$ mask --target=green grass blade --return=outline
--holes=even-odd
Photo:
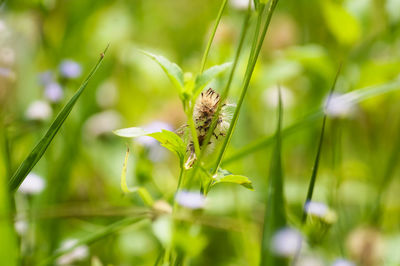
[[[82,245],[88,245],[93,243],[105,237],[115,233],[120,230],[126,227],[134,224],[138,225],[139,222],[147,222],[147,219],[144,217],[130,217],[123,219],[109,225],[102,229],[101,229],[94,233],[87,236],[78,241],[72,246],[67,249],[62,249],[58,250],[51,256],[41,263],[39,265],[50,265],[59,257],[70,252],[76,248]]]
[[[315,159],[311,177],[304,206],[303,207],[302,223],[303,225],[306,221],[307,217],[307,213],[305,209],[306,203],[312,200],[312,198],[314,189],[319,166],[320,158],[322,150],[324,136],[326,124],[327,117],[326,112],[323,117],[322,127],[321,130],[319,140],[316,157]],[[340,67],[339,67],[329,94],[327,102],[325,108],[327,108],[329,104],[329,101],[333,92],[335,88],[336,84],[340,71]]]
[[[267,196],[266,199],[266,207],[264,219],[262,244],[261,255],[261,261],[260,265],[286,265],[287,263],[286,259],[276,256],[271,249],[271,244],[274,234],[280,229],[286,226],[286,217],[284,201],[283,184],[283,178],[284,178],[281,158],[282,142],[281,130],[282,120],[282,104],[280,90],[279,93],[278,120],[276,131],[275,147],[271,163]]]
[[[109,46],[108,45],[101,55],[98,61],[72,98],[70,100],[63,108],[57,116],[44,136],[34,148],[27,157],[21,164],[11,178],[9,183],[9,187],[10,191],[15,192],[28,174],[36,164],[41,158],[62,125],[68,116],[75,104],[86,87],[89,81],[95,73],[99,67]]]
[[[9,176],[7,174],[8,171],[7,160],[0,160],[0,234],[1,238],[0,247],[0,260],[2,265],[9,265],[11,266],[18,265],[18,254],[17,237],[14,231],[14,225],[12,217],[12,204],[10,195],[6,185],[8,181]],[[1,150],[5,153],[3,157],[7,157],[7,150],[4,146],[8,145],[8,141],[0,142]],[[0,129],[0,138],[6,139],[7,129],[5,126]],[[2,121],[0,121],[0,124],[3,125]]]
[[[365,88],[350,92],[336,98],[337,99],[342,100],[349,103],[357,103],[367,99],[387,93],[395,91],[400,90],[400,81],[394,81],[386,84],[370,86]],[[244,147],[240,149],[228,157],[223,160],[222,165],[224,166],[242,158],[248,155],[264,148],[274,143],[274,136],[265,136],[255,141],[250,143]],[[284,137],[288,136],[309,125],[324,115],[322,108],[304,117],[301,121],[294,123],[286,128],[282,130],[282,136]]]

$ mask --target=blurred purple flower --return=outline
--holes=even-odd
[[[194,192],[182,190],[176,194],[175,199],[179,205],[180,205],[187,208],[194,209],[199,209],[204,207],[205,205],[205,200],[206,200],[205,196],[198,192]]]
[[[61,76],[62,76],[66,78],[76,78],[80,76],[82,72],[82,70],[81,66],[77,62],[70,60],[63,60],[60,65],[59,67]]]
[[[41,85],[45,86],[53,82],[54,82],[54,80],[53,71],[49,70],[39,73],[38,78]]]
[[[64,94],[63,90],[60,84],[59,84],[55,82],[51,82],[46,85],[44,93],[46,99],[47,99],[52,102],[58,102],[63,98]]]

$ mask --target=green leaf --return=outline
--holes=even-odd
[[[59,257],[72,251],[76,248],[82,245],[88,245],[93,243],[103,238],[115,233],[124,228],[128,226],[135,225],[139,227],[141,225],[148,221],[147,217],[146,216],[142,217],[130,217],[120,220],[105,227],[101,229],[96,231],[96,232],[85,237],[76,242],[75,244],[70,247],[63,249],[58,250],[51,256],[44,261],[43,261],[38,265],[54,265],[51,263]]]
[[[231,67],[232,63],[225,63],[223,64],[214,66],[206,70],[201,74],[200,74],[196,77],[195,84],[193,92],[193,95],[196,96],[204,87],[206,85],[213,79],[226,70],[230,67]]]
[[[351,45],[359,39],[361,35],[361,27],[358,21],[338,3],[328,0],[322,2],[322,9],[325,20],[328,28],[331,32],[336,38],[339,43],[346,45]]]
[[[281,133],[282,117],[282,104],[280,90],[279,93],[278,120],[275,136],[275,147],[272,158],[269,177],[269,181],[266,198],[266,206],[264,219],[262,243],[261,265],[287,265],[287,260],[274,254],[271,248],[271,242],[276,232],[280,229],[286,226],[286,217],[284,201],[283,182],[284,177],[283,173],[281,157],[282,141]]]
[[[252,183],[246,176],[239,175],[235,175],[226,170],[220,169],[219,169],[217,174],[213,177],[214,179],[212,186],[213,186],[219,183],[232,183],[241,185],[251,190],[254,190]]]
[[[12,192],[16,191],[25,178],[32,169],[40,159],[43,155],[53,139],[64,122],[70,113],[75,104],[86,87],[89,81],[95,73],[100,65],[108,48],[108,45],[101,55],[96,65],[92,69],[77,91],[67,104],[63,108],[57,116],[44,136],[34,148],[27,157],[21,164],[13,175],[9,182],[9,187]]]
[[[179,91],[180,92],[182,92],[184,87],[184,75],[182,69],[176,64],[171,62],[166,58],[162,56],[158,55],[155,55],[146,51],[142,51],[143,53],[152,59],[159,64],[168,77],[174,85]]]
[[[113,133],[121,137],[132,138],[143,136],[149,136],[155,138],[164,147],[175,153],[179,158],[181,163],[183,162],[186,151],[186,147],[182,139],[178,135],[173,132],[167,130],[163,130],[160,132],[148,132],[141,128],[137,127],[132,127],[130,128],[126,128],[113,131]]]

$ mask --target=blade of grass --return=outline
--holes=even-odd
[[[223,0],[223,1],[220,7],[215,24],[212,33],[211,31],[211,35],[207,43],[206,49],[203,56],[201,63],[200,73],[202,73],[204,70],[206,63],[206,62],[210,49],[212,43],[217,30],[219,24],[222,17],[223,12],[227,4],[228,0]]]
[[[286,216],[284,203],[283,182],[283,172],[281,155],[282,145],[281,127],[282,125],[282,102],[279,88],[278,98],[279,97],[277,129],[275,135],[275,147],[271,163],[267,196],[266,197],[266,208],[264,218],[263,232],[261,252],[261,261],[260,265],[281,265],[283,266],[287,264],[287,260],[274,254],[271,248],[271,244],[274,234],[281,228],[285,227],[286,223]]]
[[[1,238],[0,247],[0,260],[2,265],[9,265],[11,266],[18,265],[18,256],[17,237],[14,231],[14,225],[12,217],[12,208],[13,204],[12,202],[13,197],[10,197],[9,192],[6,185],[9,180],[9,176],[7,174],[8,170],[7,161],[2,161],[1,159],[0,164],[0,234]],[[0,136],[2,138],[6,139],[7,130],[5,126],[0,129],[0,134],[5,136]],[[8,145],[7,141],[5,141],[0,143],[1,148],[5,153],[7,148],[2,146]],[[0,121],[0,124],[3,125],[3,121]],[[4,155],[5,158],[8,155]]]
[[[311,177],[305,202],[304,207],[303,205],[302,223],[303,225],[306,221],[307,217],[307,213],[305,208],[307,203],[311,201],[312,199],[314,189],[319,166],[320,158],[322,150],[324,136],[326,124],[327,116],[326,111],[323,117],[323,118],[323,120],[319,140],[316,157],[315,159]],[[340,66],[337,72],[329,94],[328,99],[325,106],[325,110],[329,105],[329,103],[333,92],[335,88],[338,77],[340,73],[341,68]]]
[[[81,85],[78,90],[70,100],[63,108],[57,116],[44,136],[21,164],[11,178],[9,184],[9,188],[11,192],[15,192],[28,174],[36,164],[41,158],[62,125],[68,116],[75,104],[86,87],[89,81],[95,73],[99,67],[102,61],[109,46],[109,44],[100,56],[98,61]]]
[[[389,83],[381,85],[376,85],[367,87],[354,91],[345,94],[337,98],[338,99],[344,100],[350,103],[357,103],[370,98],[398,90],[400,90],[400,81],[394,81]],[[265,136],[255,141],[250,143],[237,151],[225,159],[222,163],[224,166],[242,158],[248,155],[264,148],[272,144],[274,140],[274,136]],[[324,115],[323,109],[319,109],[306,116],[298,122],[294,123],[286,128],[282,130],[282,136],[285,137],[290,135],[305,127]]]
[[[244,83],[242,88],[240,97],[236,108],[229,128],[226,136],[223,143],[214,166],[213,167],[213,174],[216,173],[220,165],[225,152],[228,145],[232,137],[234,129],[237,123],[242,104],[245,96],[247,92],[254,69],[266,35],[273,13],[277,4],[279,0],[270,0],[269,3],[269,7],[267,10],[265,15],[266,17],[264,25],[256,46],[254,53],[251,51],[249,58],[249,64],[245,76]]]
[[[70,252],[76,248],[82,245],[88,245],[93,243],[103,238],[115,233],[120,230],[128,226],[134,225],[139,226],[143,223],[149,222],[148,221],[147,217],[130,217],[123,219],[109,225],[101,229],[96,232],[85,237],[78,241],[72,246],[66,249],[62,249],[58,250],[50,257],[43,261],[38,265],[51,265],[55,260],[61,256]]]

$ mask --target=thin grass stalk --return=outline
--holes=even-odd
[[[328,98],[326,102],[325,109],[325,113],[323,119],[319,140],[316,157],[315,158],[314,164],[310,181],[309,185],[305,202],[303,208],[303,212],[301,221],[304,225],[307,219],[307,212],[305,208],[307,203],[311,201],[312,199],[314,189],[319,166],[320,158],[322,150],[324,136],[327,118],[326,108],[327,109],[328,108],[332,94],[333,93],[336,86],[337,80],[339,76],[341,68],[341,66],[340,66],[336,74],[334,81],[330,90]]]
[[[222,15],[227,4],[228,0],[223,0],[223,1],[220,7],[215,24],[213,30],[209,39],[207,43],[206,49],[203,55],[201,63],[200,73],[202,73],[204,70],[210,49],[214,38],[221,19],[222,17]]]
[[[256,47],[253,42],[253,44],[256,49],[254,55],[250,54],[249,59],[249,64],[248,71],[246,71],[245,79],[244,84],[242,88],[241,94],[234,113],[231,123],[219,154],[215,164],[213,168],[213,175],[217,172],[227,147],[232,137],[234,129],[237,123],[239,115],[245,95],[246,95],[248,88],[255,66],[267,31],[272,17],[272,15],[279,0],[271,0],[269,3],[269,7],[267,11],[265,23],[261,34]],[[253,40],[256,41],[256,39]]]

